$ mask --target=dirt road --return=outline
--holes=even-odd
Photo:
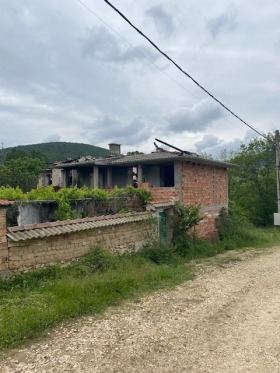
[[[162,291],[117,309],[110,309],[103,318],[86,317],[70,324],[55,329],[48,338],[27,348],[15,351],[0,364],[1,373],[20,372],[60,372],[88,372],[92,373],[133,372],[165,372],[212,373],[229,372],[280,373],[280,247],[275,247],[258,254],[253,250],[243,253],[232,252],[215,259],[215,264],[197,265],[198,276],[192,281],[187,282],[170,291]]]

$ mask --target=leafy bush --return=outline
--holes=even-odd
[[[148,244],[144,246],[142,250],[140,251],[140,255],[154,263],[159,264],[169,264],[173,262],[174,262],[175,257],[174,252],[172,248],[162,243],[158,242],[157,244],[155,243],[152,245]]]
[[[244,217],[237,217],[235,213],[229,212],[223,207],[217,220],[216,225],[218,232],[219,238],[224,244],[224,249],[228,250],[248,245],[252,245],[256,244],[258,240],[255,236],[257,231],[255,227]]]
[[[0,199],[15,200],[41,200],[56,201],[58,204],[58,208],[55,214],[57,220],[62,220],[78,218],[79,217],[76,210],[72,208],[71,204],[75,201],[90,198],[92,198],[97,201],[107,201],[110,199],[116,199],[118,203],[117,205],[119,210],[126,210],[126,199],[134,196],[140,199],[144,206],[151,198],[151,194],[146,190],[137,189],[130,186],[123,188],[115,188],[111,193],[104,189],[83,187],[79,188],[76,186],[66,188],[62,188],[57,191],[52,186],[44,187],[39,186],[26,193],[25,193],[18,187],[14,188],[1,186],[0,189]]]
[[[192,247],[196,237],[195,233],[193,229],[199,222],[203,219],[200,214],[200,206],[184,206],[183,204],[176,202],[174,209],[174,213],[172,221],[173,237],[172,241],[175,247],[175,251],[181,256],[186,256]]]
[[[117,264],[117,256],[112,254],[106,250],[102,248],[97,246],[88,254],[80,261],[90,269],[91,273],[100,272],[101,272],[114,268],[116,268]]]
[[[23,200],[27,199],[27,195],[23,193],[21,189],[18,187],[14,188],[7,186],[8,187],[1,186],[0,189],[0,199],[2,199],[12,201],[19,200]]]

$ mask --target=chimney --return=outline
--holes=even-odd
[[[121,145],[119,144],[114,143],[110,143],[109,146],[109,155],[112,156],[120,156],[121,154]]]

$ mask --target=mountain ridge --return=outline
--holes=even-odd
[[[69,142],[49,142],[47,143],[42,143],[16,146],[3,149],[0,149],[0,163],[4,162],[7,154],[13,149],[27,151],[25,152],[29,153],[33,151],[37,151],[45,155],[48,159],[48,163],[53,163],[57,161],[64,160],[68,158],[77,158],[77,157],[89,155],[97,157],[107,156],[109,154],[109,150],[104,148],[88,144]]]

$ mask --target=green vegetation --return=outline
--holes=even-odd
[[[8,186],[16,188],[19,187],[25,192],[26,192],[36,187],[38,180],[38,171],[46,167],[46,157],[43,155],[35,151],[28,153],[22,150],[14,150],[6,154],[6,160],[2,163],[0,163],[0,186]]]
[[[19,146],[0,150],[0,163],[6,161],[7,157],[10,152],[18,151],[22,151],[30,155],[38,153],[43,154],[47,159],[49,163],[51,163],[69,158],[77,158],[77,157],[89,155],[97,157],[107,156],[110,152],[106,149],[87,144],[64,142],[51,142],[49,143],[44,143],[31,145]]]
[[[193,229],[202,219],[199,206],[185,206],[177,202],[174,207],[174,212],[172,225],[173,235],[173,243],[176,252],[182,256],[187,256],[191,246],[196,237]]]
[[[194,233],[193,229],[200,219],[198,207],[184,207],[179,204],[176,205],[173,225],[174,235],[172,245],[168,247],[150,236],[145,247],[137,254],[112,255],[97,247],[81,260],[66,267],[54,266],[33,273],[18,275],[11,281],[0,280],[0,348],[4,349],[22,343],[42,334],[46,329],[55,325],[62,321],[81,315],[102,313],[108,306],[117,305],[127,299],[134,299],[144,293],[168,286],[173,286],[194,277],[190,263],[192,259],[207,258],[229,250],[249,247],[262,248],[279,244],[280,232],[277,228],[256,228],[256,226],[270,226],[276,207],[275,151],[272,134],[268,134],[268,139],[254,139],[247,146],[242,145],[239,151],[231,155],[227,160],[240,166],[229,171],[229,185],[230,207],[229,212],[223,209],[217,222],[219,239],[212,242],[200,239]],[[16,200],[41,199],[51,199],[59,202],[59,216],[62,220],[73,215],[69,204],[72,199],[93,198],[104,200],[110,198],[105,190],[82,188],[64,188],[57,192],[50,188],[37,188],[26,194],[20,188],[0,187],[0,199]],[[141,198],[144,204],[151,198],[147,191],[129,187],[124,189],[115,189],[112,195],[120,198],[134,194]],[[220,265],[226,265],[228,261],[238,261],[232,258],[223,261]],[[12,158],[5,162],[20,161]]]
[[[277,211],[277,199],[275,155],[274,135],[267,133],[267,139],[254,139],[247,145],[241,145],[239,151],[230,156],[229,161],[238,165],[238,167],[229,170],[229,189],[230,209],[238,216],[247,218],[252,223],[258,226],[270,226],[273,222],[273,213]]]
[[[62,188],[57,191],[51,186],[47,187],[38,187],[25,194],[19,187],[15,188],[2,186],[0,189],[0,199],[4,199],[12,201],[19,200],[23,201],[34,200],[52,200],[58,202],[58,208],[56,212],[56,220],[63,220],[77,218],[77,212],[71,207],[71,203],[77,200],[82,200],[88,198],[92,198],[98,201],[106,201],[110,199],[120,199],[120,209],[125,207],[125,198],[131,198],[135,196],[140,199],[141,203],[144,205],[151,200],[151,195],[149,191],[142,189],[133,188],[131,185],[124,188],[115,188],[110,192],[103,189],[83,187],[78,189],[76,186],[67,188]]]
[[[48,328],[57,324],[62,321],[81,315],[103,312],[109,306],[114,306],[119,304],[124,300],[137,297],[146,292],[152,291],[167,286],[171,286],[193,277],[191,270],[182,262],[157,265],[140,254],[136,255],[127,254],[115,256],[104,251],[98,247],[77,263],[62,268],[57,266],[48,268],[34,273],[19,275],[12,281],[0,281],[0,348],[4,349],[32,339]]]
[[[46,143],[42,144],[22,146],[0,150],[0,186],[20,187],[25,193],[36,187],[38,182],[38,171],[47,168],[49,164],[59,160],[63,160],[67,158],[73,158],[85,155],[100,156],[108,156],[108,151],[102,148],[95,147],[91,145],[67,143]]]
[[[177,250],[176,243],[169,247],[160,243],[152,236],[147,238],[147,244],[140,252],[132,254],[113,255],[99,247],[94,248],[90,253],[76,262],[65,267],[53,266],[31,273],[17,275],[11,280],[0,280],[0,349],[7,349],[31,340],[44,333],[47,329],[56,325],[62,321],[82,315],[102,313],[109,306],[115,306],[128,299],[135,300],[144,293],[151,292],[157,289],[173,286],[194,277],[191,260],[210,257],[231,249],[242,248],[250,246],[259,247],[271,246],[279,243],[280,233],[276,228],[255,228],[247,223],[239,222],[225,211],[222,211],[218,224],[220,239],[213,242],[205,241],[197,238],[189,228],[188,233],[190,240],[185,251]],[[187,216],[183,211],[183,226],[188,220],[191,226],[198,215],[191,209],[185,209],[192,213]],[[238,260],[232,259],[221,260],[220,265],[225,265]],[[182,211],[181,205],[178,211]],[[178,240],[180,246],[182,241]]]

